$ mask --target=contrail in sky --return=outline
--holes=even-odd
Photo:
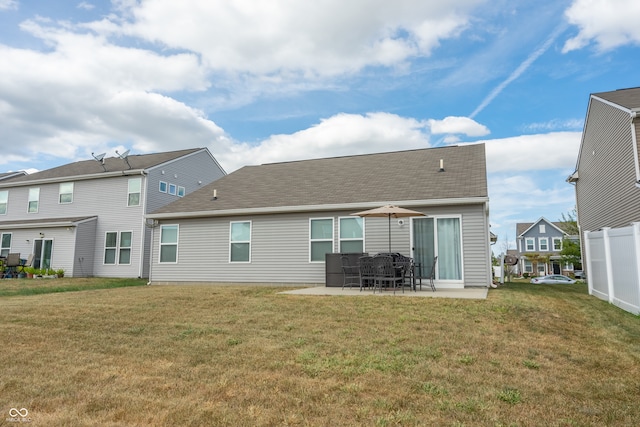
[[[562,23],[556,28],[547,39],[542,46],[529,55],[509,77],[495,88],[492,91],[473,112],[468,118],[473,118],[477,115],[495,99],[508,85],[524,73],[535,60],[545,53],[558,36],[566,29],[566,23]]]

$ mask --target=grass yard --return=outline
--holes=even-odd
[[[392,297],[337,297],[280,295],[283,288],[204,286],[139,286],[99,290],[102,279],[95,279],[94,290],[8,296],[7,287],[55,285],[15,279],[0,282],[0,374],[0,423],[8,421],[10,408],[26,408],[32,425],[115,426],[127,425],[304,426],[425,426],[640,426],[640,318],[587,295],[586,285],[559,286],[510,284],[490,290],[487,301]],[[63,279],[71,289],[84,279]]]

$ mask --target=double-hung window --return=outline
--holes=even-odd
[[[539,250],[542,251],[547,251],[549,250],[548,243],[548,238],[544,237],[543,239],[542,237],[538,239],[539,241]]]
[[[4,191],[0,191],[0,215],[3,215],[7,213],[8,199],[8,190],[2,190]]]
[[[128,231],[124,232],[106,232],[105,245],[104,264],[131,264],[131,258],[132,232]]]
[[[562,250],[562,238],[558,237],[554,237],[553,240],[552,245],[553,243],[553,251],[557,251],[558,252]]]
[[[37,213],[39,209],[39,198],[40,190],[39,186],[34,188],[30,188],[29,190],[28,197],[28,213]]]
[[[535,239],[533,238],[526,238],[525,241],[525,250],[528,251],[534,251],[535,249]]]
[[[251,221],[243,221],[241,222],[230,222],[230,262],[251,262]]]
[[[3,233],[0,237],[0,256],[7,257],[11,250],[12,233]]]
[[[364,227],[363,218],[359,217],[347,217],[339,219],[340,253],[364,253]]]
[[[130,178],[128,181],[128,199],[127,206],[140,206],[141,186],[142,178]]]
[[[176,263],[178,254],[179,225],[162,225],[160,229],[160,254],[159,263]]]
[[[73,202],[74,183],[73,182],[69,183],[60,183],[59,188],[59,204],[69,204]]]
[[[524,263],[524,272],[531,273],[533,272],[533,266],[531,261],[527,260],[525,260]]]
[[[334,222],[333,218],[320,218],[316,219],[310,219],[310,262],[325,262],[325,254],[333,252],[333,238]]]

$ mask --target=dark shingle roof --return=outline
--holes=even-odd
[[[4,181],[18,178],[26,175],[26,171],[17,171],[19,172],[14,172],[0,173],[0,181]]]
[[[616,104],[628,109],[636,109],[640,108],[640,87],[636,88],[622,89],[614,91],[597,93],[592,94],[595,96]]]
[[[100,174],[105,172],[114,172],[125,171],[131,169],[146,169],[181,157],[192,153],[201,150],[201,148],[191,149],[151,154],[135,155],[131,155],[127,157],[129,165],[122,159],[118,157],[114,157],[104,158],[104,170],[99,161],[93,160],[88,160],[71,163],[50,169],[12,179],[11,183],[25,182],[46,179],[52,179],[78,176]]]
[[[298,161],[244,167],[153,213],[209,212],[218,210],[344,204],[349,203],[487,197],[486,165],[484,144],[458,146]],[[444,163],[444,172],[439,172],[440,158]],[[217,193],[217,200],[212,200],[214,188]]]

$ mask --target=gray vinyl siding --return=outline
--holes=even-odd
[[[147,184],[148,189],[146,202],[147,208],[146,214],[152,212],[166,205],[179,199],[178,195],[171,195],[167,193],[160,193],[158,184],[162,181],[184,187],[186,195],[198,189],[225,175],[225,173],[206,150],[204,150],[149,169],[148,173]]]
[[[578,165],[579,180],[576,184],[576,195],[579,221],[582,231],[594,231],[604,227],[624,227],[635,221],[640,221],[640,189],[636,185],[636,175],[632,139],[630,117],[629,113],[592,98],[590,105]]]
[[[537,222],[526,232],[520,237],[518,237],[518,250],[523,253],[526,252],[537,252],[542,254],[557,253],[553,251],[553,238],[559,238],[563,240],[564,234],[557,230],[555,226],[544,220],[542,220]],[[526,251],[526,238],[534,238],[535,244],[533,251]],[[540,238],[546,238],[548,243],[548,249],[545,251],[541,250],[540,245]],[[538,225],[545,224],[545,233],[541,233]]]
[[[319,218],[334,218],[334,252],[339,252],[338,218],[348,216],[352,211],[325,212],[195,219],[162,222],[162,224],[179,224],[178,263],[158,263],[160,227],[154,228],[153,249],[153,273],[151,279],[154,283],[175,282],[273,283],[306,283],[325,284],[325,263],[309,261],[309,220]],[[487,286],[490,280],[489,259],[489,242],[484,205],[429,208],[428,214],[443,214],[462,215],[463,253],[465,286]],[[231,221],[251,221],[251,263],[229,263],[229,229]],[[388,252],[388,222],[386,218],[365,218],[365,251],[371,253]],[[408,218],[402,227],[398,226],[397,219],[391,219],[392,250],[410,255],[410,224]]]

